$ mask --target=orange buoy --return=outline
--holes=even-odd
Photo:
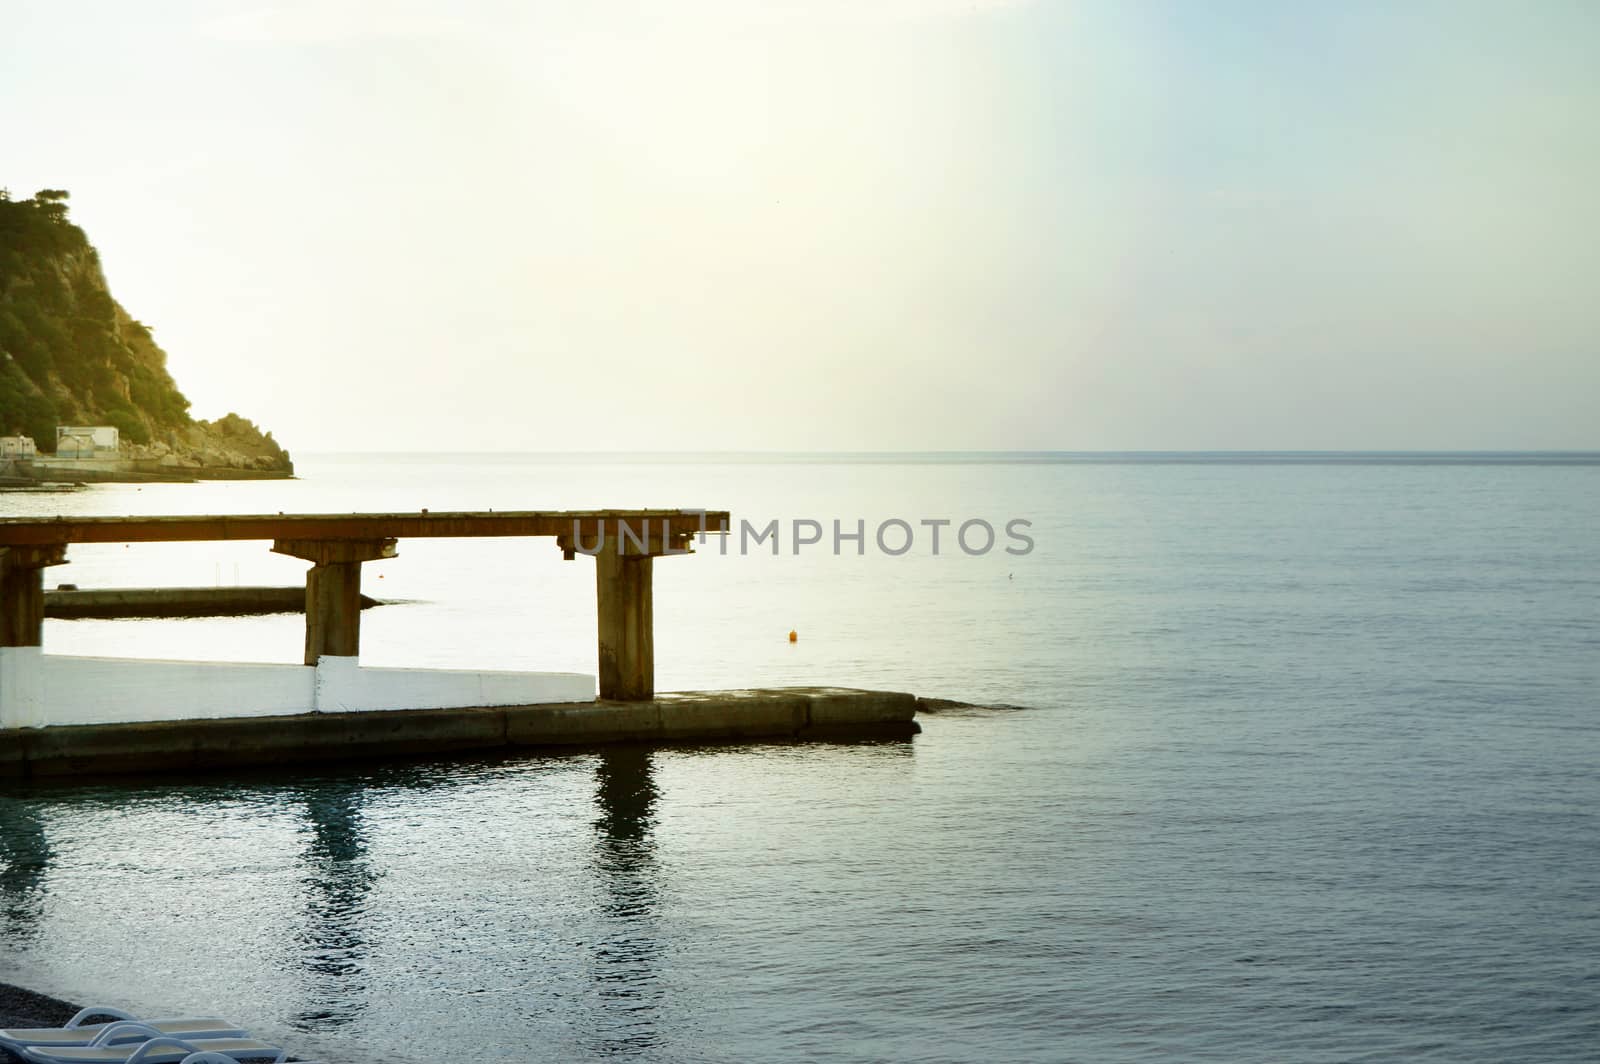
[[[793,643],[797,642],[797,631],[791,630],[788,635],[789,642]]]

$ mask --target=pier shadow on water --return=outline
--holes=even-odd
[[[603,1057],[649,1051],[663,1042],[656,1023],[663,991],[658,968],[663,948],[657,926],[662,889],[654,839],[658,797],[650,747],[618,746],[596,751],[592,867],[600,931],[591,943],[589,961],[594,995],[584,1047]],[[344,778],[321,777],[286,792],[303,811],[306,846],[301,856],[304,921],[293,937],[292,963],[303,971],[304,1008],[288,1022],[296,1029],[328,1033],[359,1019],[371,1006],[369,961],[378,944],[373,941],[372,892],[381,875],[371,862],[363,806],[375,790],[424,791],[450,787],[449,781],[424,770],[391,769],[376,779],[365,773]]]
[[[383,874],[372,857],[365,807],[382,793],[448,791],[457,778],[450,763],[418,763],[325,769],[291,778],[271,769],[199,781],[52,783],[21,788],[16,796],[0,794],[0,929],[5,947],[25,950],[36,941],[49,901],[47,885],[56,854],[48,836],[53,807],[126,813],[144,806],[196,806],[243,800],[286,813],[296,822],[299,850],[295,857],[300,916],[292,925],[280,956],[283,970],[295,973],[297,1009],[283,1019],[295,1031],[330,1033],[360,1021],[373,1007],[371,962],[380,945],[373,893]],[[587,961],[593,993],[582,1040],[594,1055],[631,1055],[662,1044],[656,1021],[663,993],[658,966],[663,951],[658,926],[661,886],[654,836],[659,795],[650,747],[620,746],[566,756],[594,758],[591,870],[596,933],[590,936]]]
[[[368,858],[368,842],[361,814],[369,783],[360,777],[346,780],[329,779],[301,793],[308,839],[303,857],[304,924],[294,936],[296,961],[305,972],[306,1007],[289,1022],[299,1030],[327,1030],[354,1021],[368,1006],[367,962],[369,950],[368,902],[377,877]]]
[[[618,746],[599,751],[596,776],[593,865],[599,888],[601,931],[591,958],[599,1024],[586,1039],[588,1048],[604,1055],[626,1055],[650,1050],[662,1044],[657,1020],[663,991],[659,970],[662,947],[658,926],[661,888],[654,838],[655,808],[659,794],[654,778],[652,749],[642,746]]]
[[[37,811],[31,804],[0,795],[0,942],[9,947],[26,947],[36,938],[46,899],[46,883],[53,852]]]
[[[281,974],[265,982],[285,992],[269,1004],[287,1027],[309,1034],[362,1034],[376,1024],[405,1027],[418,1017],[386,1015],[391,984],[407,988],[406,976],[381,967],[388,952],[405,950],[404,913],[384,912],[383,880],[392,873],[380,836],[396,803],[439,808],[459,789],[485,783],[516,788],[518,777],[550,769],[592,771],[587,826],[577,822],[573,897],[584,899],[565,925],[579,942],[574,961],[576,1014],[544,1032],[567,1038],[572,1058],[653,1057],[669,1050],[682,1033],[672,1031],[667,1006],[671,933],[665,907],[667,869],[657,848],[662,792],[657,776],[661,757],[716,757],[748,746],[653,748],[621,745],[528,758],[449,759],[230,773],[186,778],[34,782],[0,790],[0,952],[57,951],[63,930],[52,907],[51,872],[58,864],[74,869],[79,894],[113,897],[126,887],[110,868],[100,875],[94,835],[136,820],[145,821],[125,843],[143,846],[143,832],[159,831],[169,815],[200,815],[207,831],[228,831],[230,825],[265,819],[286,847],[267,860],[249,857],[207,875],[262,877],[239,897],[261,893],[289,924],[262,960]],[[908,758],[914,749],[908,740],[837,743],[872,747],[875,754]],[[175,955],[189,944],[176,924]],[[84,985],[94,985],[90,967],[77,968]],[[181,875],[150,886],[169,890]],[[401,878],[398,897],[416,885]]]

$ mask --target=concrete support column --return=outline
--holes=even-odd
[[[34,546],[18,546],[0,550],[0,646],[8,647],[41,646],[43,614],[43,568],[66,563],[66,544],[47,544]]]
[[[623,554],[616,542],[608,542],[596,555],[598,626],[598,664],[599,698],[611,700],[640,701],[654,698],[652,566],[654,558],[648,554]]]
[[[324,655],[355,659],[359,653],[360,603],[360,571],[362,562],[396,557],[395,539],[377,540],[276,540],[272,551],[312,561],[306,580],[306,623],[305,664],[315,666]]]

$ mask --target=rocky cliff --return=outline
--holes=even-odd
[[[158,460],[161,465],[204,476],[208,470],[292,474],[290,456],[265,432],[233,413],[208,423],[190,418],[189,404],[166,369],[166,354],[155,342],[149,327],[131,317],[111,296],[96,253],[83,231],[67,219],[66,192],[47,189],[26,200],[14,200],[0,189],[0,433],[32,436],[43,453],[55,447],[56,425],[110,425],[118,428],[126,459]]]

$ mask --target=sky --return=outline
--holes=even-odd
[[[1543,449],[1600,449],[1600,3],[1395,0],[1327,3],[990,0],[315,0],[0,1],[0,183],[17,195],[64,187],[122,305],[152,329],[197,417],[242,413],[293,451]]]

